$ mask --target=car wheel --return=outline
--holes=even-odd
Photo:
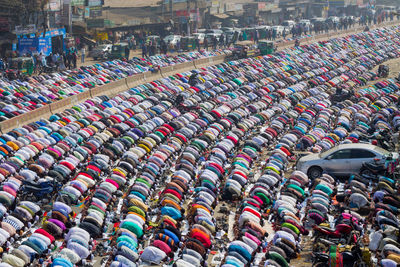
[[[314,166],[310,168],[307,173],[308,177],[313,180],[317,178],[321,177],[322,173],[322,169],[321,168],[317,166]]]

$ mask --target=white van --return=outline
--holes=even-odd
[[[295,21],[291,20],[284,20],[282,24],[282,26],[284,26],[286,30],[291,31],[294,26],[296,25]]]

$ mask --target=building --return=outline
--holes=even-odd
[[[64,41],[66,37],[66,32],[65,28],[61,28],[57,29],[53,29],[45,32],[34,32],[36,33],[17,35],[18,42],[17,49],[19,55],[33,54],[37,53],[41,53],[46,56],[52,53],[56,53],[61,54],[65,51],[66,45]]]
[[[110,28],[111,30],[128,31],[138,31],[149,32],[162,35],[169,32],[180,33],[187,33],[189,29],[192,32],[203,26],[205,18],[204,16],[207,5],[207,0],[164,0],[160,1],[148,0],[127,1],[121,0],[105,0],[103,8],[103,13],[101,18],[107,19],[113,22],[114,26]]]

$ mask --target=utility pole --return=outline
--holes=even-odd
[[[169,0],[169,4],[170,14],[170,18],[172,21],[173,17],[173,0]]]
[[[195,4],[195,9],[196,15],[194,23],[194,32],[197,32],[198,22],[199,17],[198,4],[198,0],[194,0]]]
[[[164,14],[165,8],[165,4],[164,0],[162,0],[162,17],[164,24],[165,22],[165,12]]]
[[[189,38],[190,34],[190,0],[186,0],[187,2],[187,35]]]

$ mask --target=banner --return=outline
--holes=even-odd
[[[90,17],[93,18],[101,17],[102,15],[102,6],[94,6],[89,8],[90,10]]]
[[[104,28],[105,24],[105,20],[103,19],[89,19],[91,20],[87,20],[87,27],[90,28]]]
[[[91,7],[98,6],[102,6],[102,0],[88,0],[88,6]]]
[[[86,18],[90,18],[90,8],[89,7],[85,7],[84,17]]]
[[[37,49],[38,53],[41,53],[46,56],[50,54],[52,50],[51,42],[51,38],[47,38],[49,37],[45,38],[39,38],[38,40],[38,44]]]
[[[84,6],[85,4],[85,0],[71,0],[71,6]]]
[[[72,21],[82,21],[84,17],[84,12],[85,10],[83,5],[81,6],[72,6],[71,4]]]
[[[95,38],[97,41],[101,41],[108,40],[108,34],[105,32],[101,32],[97,33],[97,34]]]
[[[20,53],[20,54],[24,55],[26,54],[30,54],[37,51],[37,44],[38,38],[20,38],[18,41],[18,49]]]
[[[23,26],[15,26],[15,34],[18,35],[31,33],[35,33],[37,31],[36,26],[35,24],[29,24],[31,25]]]
[[[60,11],[61,9],[61,1],[59,0],[48,0],[47,6],[47,10],[50,11]]]

